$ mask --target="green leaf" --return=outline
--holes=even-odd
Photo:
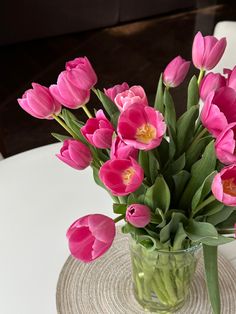
[[[189,145],[194,135],[195,122],[199,115],[199,106],[197,105],[192,107],[188,110],[178,119],[177,124],[177,135],[176,139],[177,145],[176,143],[177,149],[177,156],[178,156],[184,152]]]
[[[170,128],[170,129],[172,136],[174,136],[176,131],[176,115],[174,103],[172,98],[168,90],[165,88],[164,96],[165,114],[165,120],[167,124]]]
[[[176,160],[175,160],[169,164],[169,165],[166,171],[164,172],[164,176],[172,176],[178,173],[182,170],[183,170],[183,169],[185,165],[185,153],[184,153]]]
[[[59,141],[63,142],[63,141],[71,138],[71,137],[67,135],[66,137],[66,135],[62,135],[57,133],[51,133],[51,135]]]
[[[171,239],[171,235],[173,235],[175,236],[177,231],[179,227],[179,224],[181,221],[184,226],[187,222],[187,220],[186,216],[181,213],[175,213],[175,211],[172,215],[172,217],[169,223],[160,230],[160,240],[163,244],[164,243]]]
[[[202,215],[206,217],[206,216],[210,216],[215,214],[222,210],[224,206],[224,204],[220,203],[220,202],[216,200],[206,206],[201,210],[200,211],[198,214]]]
[[[218,237],[218,233],[214,226],[212,224],[204,222],[199,222],[195,220],[191,219],[189,222],[189,223],[185,228],[186,233],[190,239],[194,242],[202,242],[204,238],[208,238],[211,237],[217,239]]]
[[[154,151],[148,151],[149,165],[149,169],[150,179],[151,183],[154,183],[158,175],[160,167],[159,163],[153,152]]]
[[[149,179],[150,178],[149,167],[149,162],[148,151],[140,150],[139,153],[138,157],[138,161],[139,165],[143,168],[145,176],[146,177]]]
[[[116,214],[124,214],[126,213],[127,205],[128,204],[119,204],[115,203],[114,205],[113,203],[113,212]]]
[[[167,156],[168,158],[169,152],[169,145],[168,141],[164,138],[163,137],[161,144],[153,151],[156,152],[159,157],[160,162],[163,168],[166,163],[167,163],[168,159]]]
[[[197,140],[194,144],[193,146],[192,144],[186,152],[186,170],[191,169],[192,166],[199,158],[208,144],[212,141],[212,137],[211,136],[207,136]]]
[[[130,194],[129,195],[127,200],[127,204],[129,205],[137,203],[139,204],[143,204],[144,202],[145,195],[147,188],[143,183],[136,191]]]
[[[157,216],[158,215],[160,217],[160,221],[157,225],[158,228],[161,228],[165,226],[166,225],[166,221],[165,216],[163,212],[160,208],[156,208],[155,212]]]
[[[226,220],[225,220],[219,224],[217,225],[217,229],[221,229],[234,228],[234,226],[236,222],[236,208],[234,207],[230,207],[233,209],[232,213],[228,216]]]
[[[164,110],[163,97],[163,88],[162,77],[162,73],[161,73],[158,83],[155,99],[154,106],[154,108],[161,112],[163,114],[164,114]]]
[[[63,109],[62,112],[62,117],[68,127],[76,134],[78,139],[85,144],[88,145],[88,143],[82,134],[80,130],[81,128],[81,123],[77,120],[76,116],[72,114],[69,110],[65,109]]]
[[[173,246],[173,250],[179,250],[183,248],[183,243],[187,236],[187,235],[183,227],[183,226],[182,222],[179,222],[178,228],[175,235]]]
[[[196,76],[194,75],[190,81],[188,87],[187,107],[188,110],[193,106],[197,105],[199,101],[199,89]]]
[[[216,226],[217,225],[227,220],[230,216],[234,210],[234,207],[224,206],[221,211],[218,212],[208,217],[207,218],[207,222],[209,222],[211,224]]]
[[[214,239],[216,238],[205,238],[202,240],[202,244],[208,245],[211,246],[216,246],[226,244],[231,242],[235,240],[234,239],[227,237],[223,237],[225,236],[218,235],[218,238]]]
[[[188,181],[190,177],[190,173],[188,171],[184,170],[181,171],[175,175],[173,177],[175,188],[174,195],[174,199],[176,203],[177,203],[181,196]]]
[[[201,159],[199,160],[192,166],[191,171],[191,178],[188,183],[182,197],[180,201],[180,208],[186,209],[190,206],[192,198],[207,176],[215,170],[216,163],[216,159],[214,145],[214,140],[207,145],[207,146],[203,154]]]
[[[211,304],[214,314],[220,314],[221,310],[220,299],[219,285],[218,276],[217,255],[217,246],[213,246],[203,245],[204,262],[205,268],[205,274],[207,283],[208,293],[211,303]]]

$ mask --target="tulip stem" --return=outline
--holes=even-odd
[[[205,73],[205,70],[203,69],[201,69],[199,73],[198,80],[197,79],[198,86],[199,86],[202,79]]]
[[[76,134],[60,119],[57,115],[53,114],[53,118],[69,133],[72,137],[76,139],[78,138]]]
[[[123,214],[119,216],[114,219],[114,223],[116,223],[123,219],[124,219],[125,215],[126,214]]]
[[[82,105],[82,107],[84,111],[88,117],[89,118],[93,118],[92,114],[90,112],[86,106],[85,104],[83,107]]]

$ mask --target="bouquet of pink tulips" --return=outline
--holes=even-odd
[[[212,36],[203,37],[200,31],[195,37],[192,49],[192,62],[199,71],[199,77],[193,76],[189,83],[186,111],[177,120],[171,90],[181,84],[185,78],[191,63],[178,56],[169,63],[160,77],[154,103],[149,103],[144,90],[141,86],[131,86],[125,83],[100,91],[94,87],[97,82],[96,74],[87,58],[77,58],[66,63],[66,68],[58,77],[57,84],[46,87],[33,83],[33,89],[28,90],[18,102],[23,109],[36,118],[45,119],[56,119],[68,133],[52,135],[64,143],[57,158],[79,171],[91,165],[95,182],[108,191],[114,202],[113,209],[118,216],[115,220],[100,214],[92,214],[80,218],[69,227],[67,234],[71,254],[83,262],[93,261],[109,249],[115,236],[115,223],[124,219],[123,232],[130,233],[135,240],[146,248],[156,248],[168,251],[186,249],[196,243],[202,242],[209,295],[214,313],[220,313],[220,303],[217,267],[217,246],[234,240],[224,234],[234,232],[234,224],[236,220],[236,70],[224,69],[224,75],[211,72],[205,75],[206,71],[212,70],[222,57],[226,46],[226,38],[218,40]],[[92,112],[86,106],[90,97],[90,91],[94,92],[105,109]],[[89,119],[84,123],[67,109],[61,106],[72,109],[83,108]],[[199,115],[199,99],[203,100],[203,108]]]

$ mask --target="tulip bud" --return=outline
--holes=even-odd
[[[82,170],[89,166],[92,160],[92,155],[88,147],[80,141],[71,139],[72,140],[66,140],[63,142],[63,146],[60,151],[60,154],[55,155],[59,158],[59,159],[67,164],[72,167],[78,170]]]
[[[132,87],[128,89],[123,92],[117,94],[114,100],[114,101],[118,108],[121,112],[125,110],[131,106],[131,105],[135,104],[137,105],[148,106],[148,103],[146,95],[144,89],[140,86],[132,86]]]
[[[26,91],[23,95],[21,99],[18,99],[18,102],[22,109],[23,109],[28,113],[33,116],[40,119],[52,119],[53,114],[57,115],[60,113],[61,109],[61,104],[56,101],[52,96],[49,91],[49,89],[41,85],[36,83],[32,83],[32,85],[33,89],[30,89]]]
[[[138,228],[142,228],[149,224],[151,219],[151,212],[149,208],[147,206],[139,204],[133,204],[129,206],[126,211],[126,221],[130,223],[132,225]]]
[[[171,87],[176,87],[180,85],[182,83],[186,76],[188,72],[190,65],[190,61],[186,61],[186,60],[179,56],[178,56],[172,60],[166,67],[163,73],[163,81],[166,86]]]
[[[211,92],[216,90],[226,85],[226,81],[225,77],[218,73],[208,73],[202,80],[200,84],[200,96],[203,101],[205,100],[210,93]]]
[[[118,94],[123,92],[129,89],[129,85],[125,82],[121,84],[118,84],[108,89],[104,89],[104,92],[108,98],[109,97],[113,102],[114,100],[117,95]]]

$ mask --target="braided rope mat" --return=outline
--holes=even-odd
[[[136,301],[133,295],[131,275],[131,267],[128,243],[128,236],[117,232],[116,238],[111,249],[106,254],[96,261],[89,264],[82,263],[70,256],[65,263],[59,277],[56,297],[58,314],[140,314],[145,312]],[[203,260],[201,258],[198,265],[194,279],[192,283],[189,296],[184,306],[176,313],[181,314],[212,314],[205,285],[204,276]],[[236,314],[236,271],[230,263],[224,257],[220,256],[218,261],[220,284],[221,290],[222,314]]]

